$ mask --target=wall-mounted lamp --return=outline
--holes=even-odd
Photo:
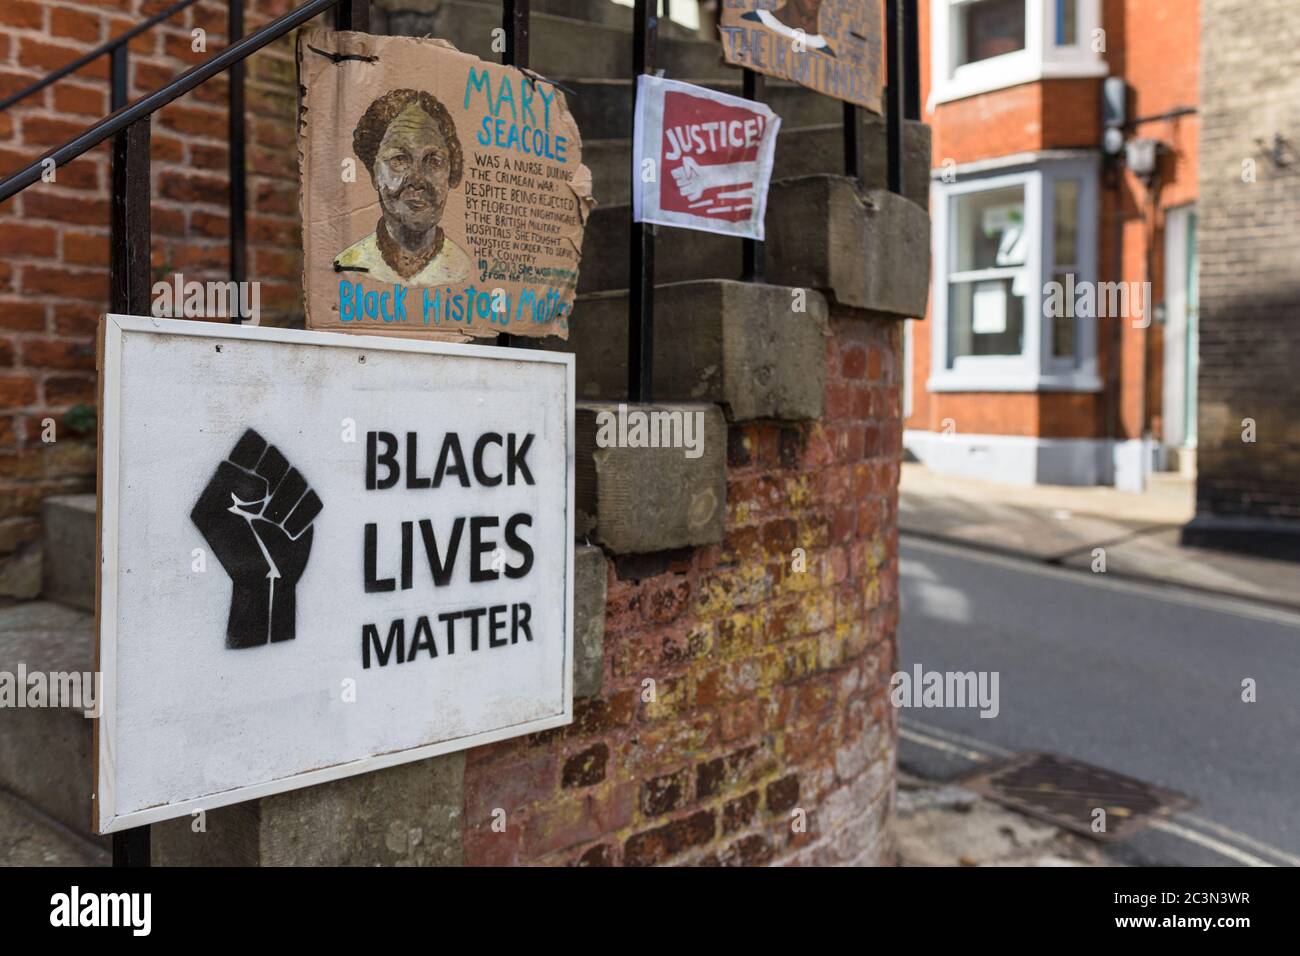
[[[1150,180],[1157,170],[1158,160],[1162,145],[1158,140],[1147,138],[1136,138],[1126,141],[1124,150],[1126,167],[1135,175],[1144,180]]]

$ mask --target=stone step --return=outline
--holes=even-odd
[[[80,709],[45,707],[6,708],[0,712],[0,790],[8,791],[71,830],[106,846],[104,839],[91,836],[93,774],[92,747],[93,722]],[[49,601],[35,601],[0,609],[0,672],[17,675],[21,668],[27,673],[85,673],[94,671],[94,615]]]
[[[843,171],[844,151],[842,128],[839,124],[813,127],[782,129],[779,134],[774,160],[773,178],[777,179],[820,174],[837,174]],[[629,203],[631,193],[631,139],[614,139],[590,141],[584,144],[583,161],[592,171],[594,196],[600,205]]]
[[[776,420],[815,420],[823,415],[825,383],[825,337],[828,333],[827,303],[818,292],[757,283],[710,280],[656,286],[654,299],[655,327],[652,392],[656,400],[675,402],[710,402],[725,406],[730,421]],[[577,394],[580,400],[622,401],[627,393],[628,296],[624,290],[579,297],[571,320],[569,340],[539,339],[540,348],[575,353]]]
[[[723,539],[726,508],[726,422],[718,405],[695,403],[666,403],[619,405],[615,403],[578,402],[576,410],[576,458],[575,505],[577,533],[616,555],[648,554],[718,543]],[[647,438],[651,429],[661,436],[663,423],[668,423],[670,433],[657,448],[622,441],[619,420],[631,427],[629,415],[643,416],[641,434]],[[691,444],[672,444],[689,436]]]
[[[560,78],[556,79],[574,94],[567,97],[570,109],[577,121],[585,143],[592,140],[630,138],[633,106],[632,81],[627,78],[605,79]],[[797,85],[768,79],[763,101],[780,116],[785,128],[840,124],[843,114],[842,102]],[[739,75],[734,72],[727,77],[720,79],[674,78],[737,96],[741,95],[742,85]]]
[[[840,304],[909,317],[923,316],[928,295],[929,269],[929,217],[924,207],[881,189],[862,190],[856,181],[842,176],[819,175],[775,181],[770,188],[766,220],[765,281],[781,285],[829,291]],[[740,279],[742,275],[742,244],[739,239],[691,230],[658,227],[654,278],[657,285],[708,279]],[[590,216],[585,233],[579,284],[579,294],[628,289],[629,207],[625,204],[596,208]]]
[[[106,867],[111,865],[111,852],[104,846],[78,835],[10,794],[0,792],[0,867],[25,867],[48,866],[71,867]]]
[[[95,608],[96,498],[94,494],[50,496],[43,502],[43,569],[42,592],[44,597],[90,611]]]
[[[626,78],[632,74],[632,35],[623,28],[547,14],[535,13],[530,20],[530,69],[550,78],[580,74],[589,78]],[[448,40],[460,50],[497,62],[501,54],[492,50],[493,30],[501,26],[500,9],[461,0],[443,0],[435,9],[388,11],[385,31],[391,35],[432,36]],[[670,76],[690,76],[709,79],[738,75],[736,69],[723,65],[720,42],[709,40],[663,38],[657,46],[657,64]]]
[[[606,0],[529,0],[531,15],[547,14],[619,28],[631,32],[633,25],[633,8]],[[372,5],[372,23],[392,14],[428,14],[437,10],[444,0],[376,0]],[[680,38],[696,37],[695,31],[672,20],[659,18],[659,35]],[[501,7],[499,0],[463,0],[493,10],[500,19]]]

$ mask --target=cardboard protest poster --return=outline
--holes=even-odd
[[[103,674],[102,716],[96,723],[95,825],[100,833],[126,829],[571,723],[573,691],[574,357],[552,351],[488,349],[469,344],[111,315],[101,327],[99,626],[97,670]]]
[[[882,108],[882,17],[880,0],[723,0],[719,27],[726,62],[800,84],[816,91],[880,113]]]
[[[457,340],[499,334],[566,337],[577,281],[585,221],[592,204],[590,170],[582,164],[581,137],[561,90],[543,79],[460,52],[444,41],[314,29],[300,33],[298,53],[303,91],[299,130],[306,314],[308,328]]]
[[[758,239],[764,239],[764,215],[780,118],[764,104],[672,80],[642,74],[638,78],[633,156],[635,161],[633,201],[635,220]]]

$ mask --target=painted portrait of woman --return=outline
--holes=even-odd
[[[335,256],[336,269],[364,272],[375,281],[419,287],[437,286],[461,282],[470,275],[471,261],[468,253],[445,234],[440,224],[449,193],[461,183],[464,155],[452,120],[444,105],[426,91],[395,89],[375,99],[360,118],[353,134],[353,151],[369,173],[383,211],[374,231]]]

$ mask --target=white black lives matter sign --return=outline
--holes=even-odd
[[[103,714],[97,725],[96,820],[99,832],[110,832],[565,724],[572,720],[573,365],[571,355],[109,315],[102,339],[101,541],[98,664],[104,675]]]

